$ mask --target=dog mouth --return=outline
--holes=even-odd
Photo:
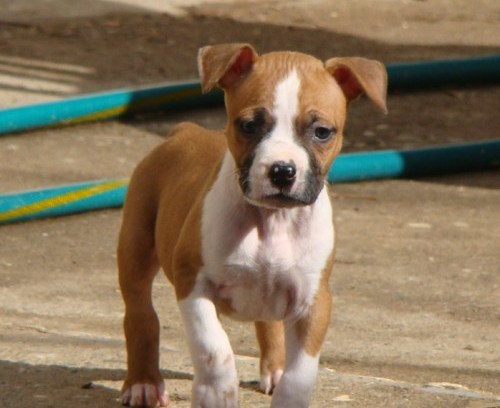
[[[300,197],[288,194],[285,192],[281,192],[273,194],[263,197],[263,201],[274,203],[278,204],[279,207],[287,207],[304,206],[309,204]]]
[[[253,197],[245,194],[247,201],[254,205],[274,209],[290,208],[299,207],[303,207],[311,204],[315,202],[316,197],[305,196],[294,194],[289,193],[285,191],[276,192],[258,197]]]
[[[256,206],[279,209],[284,208],[302,207],[313,204],[316,200],[324,185],[323,179],[318,177],[311,177],[305,182],[298,185],[279,188],[275,186],[270,186],[268,182],[259,188],[252,188],[252,183],[246,178],[244,179],[240,178],[240,186],[246,200],[250,203]]]

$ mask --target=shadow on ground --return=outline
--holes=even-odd
[[[118,381],[123,379],[125,374],[124,370],[113,370],[72,368],[55,365],[32,365],[0,361],[0,370],[2,374],[0,381],[0,392],[3,401],[16,401],[16,406],[23,407],[59,407],[68,406],[69,401],[73,407],[107,407],[115,405],[119,396],[118,392],[109,388],[92,385],[97,381]]]

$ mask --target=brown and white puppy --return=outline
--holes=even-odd
[[[124,324],[127,343],[128,371],[122,394],[123,403],[133,406],[167,406],[168,398],[159,368],[159,324],[151,299],[152,280],[161,266],[174,286],[194,366],[192,407],[238,407],[238,380],[231,346],[218,318],[219,312],[238,319],[254,321],[261,353],[260,386],[265,393],[273,393],[271,406],[277,408],[308,407],[316,377],[320,350],[329,323],[331,302],[328,280],[332,269],[335,238],[330,197],[325,176],[341,146],[347,105],[363,92],[382,110],[386,110],[386,72],[382,63],[360,58],[335,58],[323,62],[311,56],[293,52],[275,52],[259,56],[249,44],[226,44],[201,48],[198,59],[203,91],[218,86],[224,90],[228,121],[224,132],[207,130],[186,122],[175,127],[170,136],[138,165],[131,180],[125,205],[118,249],[119,278],[126,309]]]

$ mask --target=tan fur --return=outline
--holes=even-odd
[[[202,91],[207,92],[217,85],[224,88],[237,80],[250,66],[254,61],[257,55],[252,46],[248,44],[220,44],[222,45],[209,46],[201,48],[198,55],[198,68],[201,78]],[[248,62],[239,67],[238,71],[230,70],[242,53],[246,53],[249,57]],[[239,72],[241,68],[244,72]]]
[[[200,238],[200,230],[199,226],[203,197],[215,178],[226,147],[225,137],[222,132],[210,131],[189,123],[182,123],[175,127],[165,142],[152,151],[138,166],[131,179],[124,209],[122,229],[120,236],[119,248],[128,248],[122,252],[125,259],[130,257],[130,249],[135,248],[135,244],[126,242],[133,239],[143,248],[148,241],[149,257],[158,259],[168,278],[175,286],[178,299],[182,299],[189,293],[195,278],[192,271],[197,272],[201,265]]]
[[[285,350],[284,329],[282,320],[275,322],[255,322],[256,334],[257,339],[260,350],[260,371],[261,375],[267,375],[279,369],[283,369],[285,360]]]
[[[167,277],[175,286],[177,298],[181,299],[189,294],[201,264],[199,226],[203,193],[208,187],[215,176],[217,167],[226,148],[225,139],[222,132],[208,131],[192,124],[181,124],[173,129],[168,139],[149,154],[137,167],[131,179],[123,212],[123,222],[119,238],[118,257],[120,284],[126,307],[124,326],[127,343],[128,367],[124,388],[136,383],[156,383],[162,380],[158,365],[159,353],[159,328],[158,319],[151,300],[151,292],[153,280],[161,263]],[[192,171],[193,165],[203,172],[210,169],[206,177],[196,177]],[[179,171],[185,171],[185,178],[178,177]]]
[[[364,92],[372,101],[377,106],[387,114],[386,100],[387,84],[387,72],[380,62],[357,57],[351,57],[349,58],[334,58],[330,59],[325,62],[325,67],[337,80],[349,101],[353,100]]]

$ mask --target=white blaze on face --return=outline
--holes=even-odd
[[[298,97],[300,86],[300,80],[295,70],[293,70],[286,78],[277,84],[275,92],[275,99],[273,113],[276,120],[276,126],[271,137],[276,141],[286,142],[290,140],[294,134],[294,121],[298,113]]]
[[[304,189],[306,173],[309,167],[309,160],[308,155],[304,147],[297,143],[295,135],[295,122],[299,112],[299,94],[301,82],[296,70],[293,70],[276,85],[274,96],[274,103],[272,112],[275,122],[275,126],[270,135],[259,144],[255,152],[255,157],[249,173],[251,190],[248,198],[258,200],[267,196],[280,193],[279,189],[270,182],[269,175],[270,167],[277,162],[294,163],[297,169],[296,180],[290,191],[291,194],[298,193]]]

